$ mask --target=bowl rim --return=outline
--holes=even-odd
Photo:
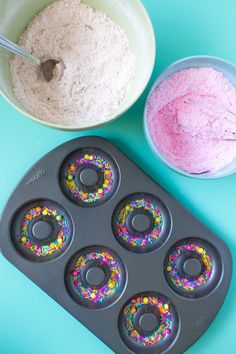
[[[70,126],[66,125],[47,122],[37,117],[29,112],[18,106],[13,102],[3,90],[0,85],[0,95],[12,106],[26,118],[28,118],[33,121],[41,125],[55,129],[65,131],[69,131],[73,132],[78,131],[83,131],[95,129],[108,125],[122,116],[136,103],[145,90],[149,82],[153,72],[155,64],[156,58],[156,53],[157,49],[155,33],[153,25],[149,15],[146,9],[141,0],[135,0],[140,9],[143,13],[142,15],[145,19],[150,35],[150,37],[152,44],[152,52],[150,52],[151,64],[144,84],[142,88],[138,91],[133,99],[130,103],[121,113],[117,115],[113,114],[112,118],[107,121],[93,125],[89,125],[85,127],[74,126]]]
[[[229,60],[224,59],[216,56],[206,55],[193,55],[179,59],[175,61],[166,67],[157,77],[151,87],[147,96],[145,103],[143,118],[143,122],[144,134],[149,146],[155,155],[166,165],[172,170],[179,174],[189,178],[195,179],[206,180],[211,180],[218,179],[229,176],[235,173],[234,171],[230,171],[217,175],[217,172],[223,170],[221,169],[215,172],[206,173],[198,174],[192,174],[184,171],[176,167],[166,160],[164,157],[155,146],[151,137],[147,122],[147,116],[148,116],[147,112],[150,99],[153,93],[158,86],[165,80],[170,76],[179,71],[183,70],[185,69],[179,69],[170,74],[166,76],[165,75],[168,70],[180,64],[185,61],[198,60],[204,59],[205,60],[213,60],[217,61],[221,64],[226,64],[236,69],[236,64],[235,64]],[[197,65],[195,66],[193,65],[192,67],[197,67]]]

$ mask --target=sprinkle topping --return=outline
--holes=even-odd
[[[150,200],[143,198],[139,198],[141,199],[136,199],[124,205],[118,213],[115,218],[115,227],[117,236],[123,240],[127,245],[134,250],[144,250],[149,248],[158,241],[158,239],[161,233],[164,219],[159,208],[157,204]],[[131,215],[139,210],[148,214],[152,221],[152,227],[146,231],[142,233],[136,233],[128,227],[128,221]]]
[[[92,303],[100,303],[104,302],[108,298],[118,294],[119,290],[122,280],[122,272],[120,262],[115,257],[112,253],[101,250],[97,250],[91,251],[86,254],[79,255],[75,262],[74,266],[71,273],[74,288],[75,288],[80,298],[85,299]],[[85,282],[83,274],[85,268],[88,269],[96,262],[97,267],[105,270],[108,275],[104,282],[100,286],[92,287]]]
[[[166,266],[166,270],[168,278],[175,286],[188,292],[192,292],[201,287],[207,284],[212,275],[213,269],[213,262],[211,256],[207,252],[206,248],[196,243],[185,243],[178,246],[172,250],[168,257],[167,265]],[[193,257],[198,256],[201,263],[203,267],[203,270],[199,276],[193,278],[186,275],[181,275],[177,267],[178,260],[184,253],[189,257]]]
[[[123,316],[124,326],[126,331],[129,338],[138,343],[144,346],[151,346],[159,344],[172,334],[172,327],[174,318],[173,315],[172,310],[167,300],[165,300],[161,297],[156,296],[139,296],[130,300],[130,301],[125,307],[123,311]],[[153,313],[159,313],[160,317],[159,320],[159,324],[158,328],[151,333],[147,334],[142,333],[142,330],[138,328],[136,324],[135,317],[139,311],[145,307],[152,311],[153,309]]]
[[[18,241],[23,245],[25,249],[29,250],[34,256],[39,257],[44,257],[55,253],[63,249],[64,245],[69,239],[72,235],[72,231],[69,223],[67,219],[61,210],[47,206],[36,206],[31,208],[30,208],[24,216],[21,226],[19,234],[17,236]],[[33,239],[29,231],[31,224],[35,219],[40,220],[45,220],[49,221],[52,227],[56,227],[58,231],[54,240],[49,240],[47,244],[44,242],[42,243]]]
[[[89,205],[90,204],[94,204],[109,198],[113,191],[115,183],[114,181],[115,179],[114,172],[110,163],[102,154],[98,154],[91,152],[87,153],[81,153],[69,166],[66,171],[66,187],[69,193],[70,193],[75,197],[78,202]],[[94,168],[98,173],[101,177],[99,182],[92,188],[86,188],[86,186],[80,185],[77,180],[77,172],[78,170],[82,171],[83,168],[87,168],[89,167]]]

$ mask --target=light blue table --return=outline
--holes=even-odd
[[[0,354],[109,354],[113,352],[101,342],[55,302],[17,270],[0,255]],[[109,138],[140,166],[204,222],[224,239],[232,251],[234,262],[236,259],[236,175],[216,181],[199,181],[186,178],[171,171],[161,163],[156,161],[144,138],[142,126],[142,115],[147,90],[140,100],[124,117],[102,129],[88,132]],[[151,16],[157,36],[157,61],[151,84],[159,72],[172,62],[185,56],[201,54],[214,55],[236,62],[236,47],[235,43],[236,33],[236,0],[142,0]],[[43,127],[24,118],[0,97],[0,163],[0,212],[16,184],[33,163],[50,150],[60,144],[71,139],[86,134],[60,132]],[[186,353],[190,354],[236,354],[236,286],[235,273],[233,279],[229,294],[218,316],[204,336]]]

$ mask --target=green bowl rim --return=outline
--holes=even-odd
[[[59,130],[68,131],[83,131],[95,129],[109,124],[117,119],[127,112],[137,101],[143,93],[147,86],[153,72],[154,67],[156,59],[156,40],[153,25],[146,9],[140,0],[135,0],[140,7],[141,11],[143,11],[143,15],[149,27],[150,34],[152,41],[153,49],[151,54],[153,58],[152,59],[152,64],[150,67],[149,73],[147,76],[145,84],[142,89],[138,92],[133,100],[124,110],[124,111],[105,122],[80,128],[75,126],[66,126],[58,124],[53,123],[49,123],[38,118],[28,112],[25,111],[12,102],[10,98],[4,93],[2,88],[0,86],[0,93],[11,106],[12,106],[25,117],[29,118],[39,124],[52,128]]]

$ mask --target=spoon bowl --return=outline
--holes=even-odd
[[[46,61],[41,63],[41,71],[44,78],[47,82],[49,82],[53,79],[54,75],[54,71],[57,64],[59,64],[59,62],[58,60],[50,59]]]
[[[41,61],[37,58],[28,53],[27,51],[9,40],[4,37],[0,35],[0,47],[1,47],[9,51],[14,54],[19,56],[30,63],[39,67],[44,78],[47,82],[49,82],[53,79],[54,75],[54,70],[59,61],[52,59],[50,59],[44,62]]]

